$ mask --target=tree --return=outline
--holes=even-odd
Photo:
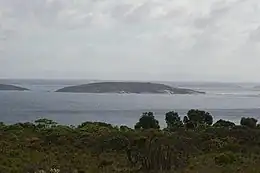
[[[204,117],[204,124],[210,125],[209,126],[213,124],[213,118],[211,114],[210,116],[210,113],[203,111]]]
[[[184,124],[187,124],[189,121],[188,117],[186,116],[184,116],[183,121]]]
[[[160,128],[158,120],[156,120],[152,112],[147,112],[143,113],[143,114],[139,120],[140,121],[136,123],[135,128],[136,129],[158,129]]]
[[[184,117],[183,122],[185,123],[186,127],[188,123],[190,127],[191,126],[190,124],[192,123],[194,127],[198,127],[200,125],[212,125],[213,123],[213,117],[209,114],[211,113],[199,110],[195,110],[193,109],[188,111],[187,116]]]
[[[178,128],[183,126],[183,124],[180,117],[177,112],[172,111],[167,113],[166,112],[165,119],[167,126],[168,129]]]
[[[254,118],[248,118],[242,117],[240,123],[243,127],[244,126],[251,128],[256,128],[257,124],[257,120]]]
[[[219,120],[212,126],[217,127],[229,127],[230,128],[235,127],[235,123],[228,121],[220,119],[221,120]]]
[[[126,132],[134,130],[126,126],[122,125],[123,126],[119,126],[121,127],[119,128],[121,132]]]
[[[113,129],[114,127],[110,124],[102,122],[85,122],[81,124],[77,127],[79,128],[83,128],[89,126],[93,126],[104,127],[109,129]]]

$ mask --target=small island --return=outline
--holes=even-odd
[[[2,84],[0,84],[0,91],[27,91],[30,89],[25,88],[12,85]]]
[[[260,90],[260,85],[256,85],[258,86],[253,86],[253,89],[256,90]]]
[[[58,90],[55,92],[60,92],[81,93],[118,93],[122,94],[126,93],[143,94],[195,94],[205,94],[205,92],[202,92],[189,89],[179,88],[172,87],[164,84],[153,83],[145,82],[101,82],[97,83],[93,83],[74,86],[66,87]]]

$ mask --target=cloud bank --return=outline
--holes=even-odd
[[[239,81],[258,81],[259,75],[257,71],[260,67],[260,9],[260,2],[256,0],[155,0],[48,0],[0,0],[0,77],[5,78],[85,78],[108,79],[154,80],[200,80]]]

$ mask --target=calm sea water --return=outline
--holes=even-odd
[[[254,117],[260,120],[260,91],[253,88],[256,84],[236,84],[214,83],[189,83],[171,82],[165,83],[170,85],[195,89],[202,91],[206,91],[207,95],[168,95],[146,94],[86,94],[58,93],[52,92],[62,87],[86,83],[92,81],[73,80],[0,80],[0,83],[12,84],[29,88],[32,91],[20,92],[15,92],[4,91],[0,92],[0,121],[7,123],[11,123],[33,121],[39,118],[50,118],[62,124],[78,124],[84,121],[101,121],[111,123],[117,125],[127,125],[132,127],[138,120],[143,111],[151,111],[155,113],[156,118],[160,120],[161,125],[164,125],[164,115],[167,111],[174,110],[178,111],[181,116],[185,115],[189,109],[202,109],[211,112],[215,120],[222,118],[223,119],[231,120],[238,123],[241,117],[246,116]]]

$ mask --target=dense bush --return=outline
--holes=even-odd
[[[229,127],[230,128],[235,127],[235,123],[228,121],[226,121],[221,119],[219,120],[212,126],[217,127]]]
[[[230,152],[226,152],[228,153],[221,153],[216,156],[215,155],[215,160],[216,164],[221,165],[225,165],[234,163],[236,160],[236,158],[234,154]]]
[[[200,110],[196,110],[192,109],[193,110],[188,111],[187,116],[185,116],[183,121],[187,127],[192,128],[196,128],[200,126],[201,125],[212,125],[213,123],[213,119],[212,115],[208,112]]]
[[[137,124],[136,130],[130,128],[126,126],[117,127],[103,122],[87,122],[83,123],[77,127],[60,125],[51,120],[43,119],[35,121],[35,123],[19,123],[11,125],[6,125],[0,122],[0,173],[21,173],[50,172],[71,173],[75,172],[88,173],[104,172],[111,173],[117,172],[138,173],[152,172],[171,173],[192,173],[198,172],[202,173],[215,172],[239,172],[248,173],[260,171],[260,128],[255,128],[256,120],[248,118],[243,120],[242,126],[236,126],[231,122],[223,120],[219,120],[212,126],[212,116],[207,112],[195,110],[191,110],[184,121],[185,125],[183,126],[179,116],[176,112],[166,112],[165,119],[168,126],[167,130],[160,130],[158,121],[154,117],[153,113],[144,113]]]
[[[253,118],[248,118],[242,117],[244,118],[241,118],[240,124],[243,126],[251,128],[256,128],[257,124],[257,120]]]
[[[159,121],[155,119],[155,118],[152,112],[147,112],[143,113],[143,114],[139,120],[140,121],[136,123],[135,128],[136,129],[158,129],[160,128],[159,123]]]
[[[183,122],[182,122],[180,117],[177,112],[171,111],[172,112],[167,112],[165,116],[165,120],[167,125],[167,129],[170,129],[175,130],[181,127],[183,127]]]

